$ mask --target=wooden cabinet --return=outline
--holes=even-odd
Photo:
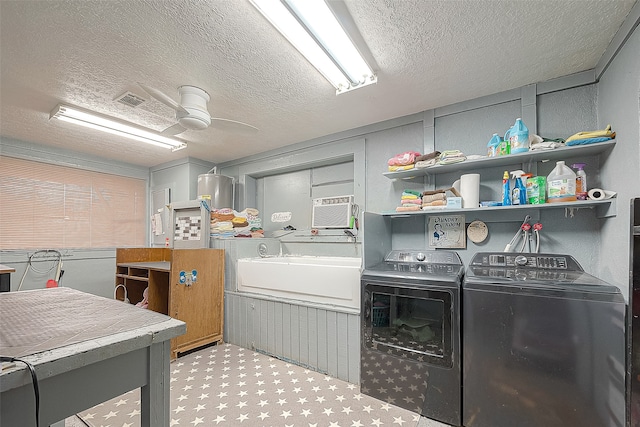
[[[124,300],[125,292],[130,303],[135,304],[142,300],[144,290],[148,287],[148,308],[183,321],[187,324],[187,333],[171,340],[172,357],[175,358],[179,353],[191,350],[215,342],[221,342],[223,337],[224,259],[224,250],[220,249],[121,248],[116,250],[116,298]]]

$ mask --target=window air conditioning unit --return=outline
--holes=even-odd
[[[354,195],[319,198],[313,199],[312,216],[312,228],[331,228],[340,229],[351,228],[351,220],[353,213]]]

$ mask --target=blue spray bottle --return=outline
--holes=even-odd
[[[502,184],[503,182],[502,204],[504,206],[508,206],[512,204],[511,201],[511,193],[510,188],[509,175],[508,171],[505,171],[503,175],[503,179]]]
[[[512,205],[523,205],[527,203],[526,185],[522,181],[522,175],[525,173],[521,170],[511,171],[511,175],[515,182],[514,187],[512,191]]]

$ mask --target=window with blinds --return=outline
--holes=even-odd
[[[0,249],[86,248],[98,248],[132,246],[144,246],[146,237],[146,196],[147,188],[145,180],[114,175],[2,156],[0,162]]]

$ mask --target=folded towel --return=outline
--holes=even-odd
[[[446,150],[441,153],[438,163],[443,165],[448,164],[457,163],[466,160],[466,156],[459,150]]]
[[[409,170],[414,168],[414,164],[409,164],[411,165],[407,165],[399,166],[401,165],[392,166],[388,166],[388,170],[391,172],[401,171],[405,170]]]
[[[575,139],[566,143],[567,146],[584,145],[611,140],[613,138],[607,137],[597,137],[593,138]]]
[[[427,161],[435,159],[442,154],[438,151],[435,151],[430,153],[418,156],[415,159],[416,162]]]
[[[446,200],[446,195],[444,192],[440,193],[430,195],[426,195],[422,197],[422,200],[423,204],[426,203],[432,202],[438,200]]]
[[[541,141],[543,142],[535,143],[530,145],[530,151],[544,150],[553,149],[559,148],[565,146],[565,144],[560,142],[552,141]]]
[[[224,208],[226,209],[215,209],[211,211],[211,219],[215,219],[221,221],[231,221],[235,216],[234,212],[232,209],[228,209]]]
[[[580,140],[596,138],[600,138],[604,137],[610,139],[615,138],[615,133],[611,129],[611,125],[609,125],[603,130],[597,130],[591,131],[579,132],[573,135],[566,139],[567,145],[573,145],[568,143],[575,140]]]
[[[416,204],[420,205],[422,204],[422,200],[420,199],[405,199],[401,200],[401,202],[402,205],[409,205]]]
[[[403,195],[401,197],[402,200],[407,200],[418,199],[419,197],[419,196],[411,194],[404,194],[403,192]]]
[[[439,158],[440,157],[436,157],[436,158],[424,161],[419,161],[415,163],[414,167],[417,168],[425,168],[433,166],[437,164],[438,164]]]
[[[408,194],[408,195],[412,195],[421,196],[422,194],[422,192],[421,191],[408,189],[404,189],[403,191],[403,195]]]
[[[397,155],[393,157],[388,160],[388,166],[401,166],[413,164],[415,163],[415,158],[421,155],[420,153],[413,151],[408,151]]]
[[[425,203],[422,204],[423,207],[428,206],[443,206],[447,204],[447,201],[445,200],[435,200]]]
[[[415,205],[411,206],[402,206],[396,207],[396,212],[402,212],[415,211],[419,211],[421,208],[422,207],[418,205]]]
[[[245,227],[249,225],[248,220],[247,222],[246,218],[240,217],[236,217],[231,221],[234,228],[235,227]]]

